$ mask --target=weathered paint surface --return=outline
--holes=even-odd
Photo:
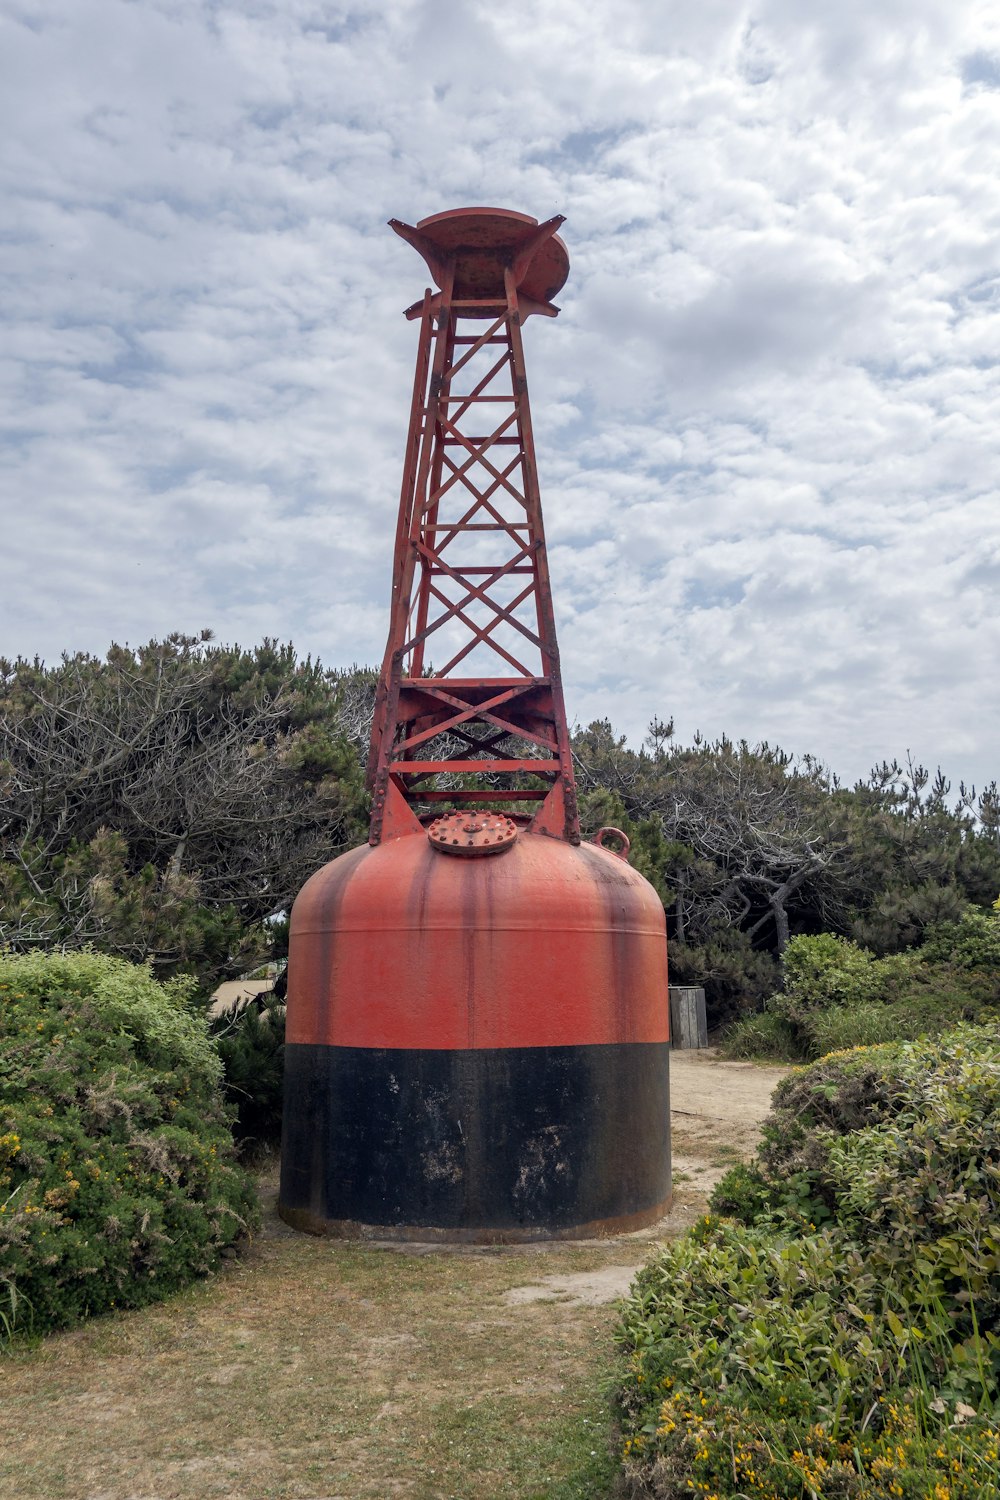
[[[421,1049],[584,1045],[666,1041],[669,1033],[664,910],[651,886],[623,860],[608,851],[524,832],[510,849],[490,858],[459,859],[435,850],[424,834],[357,849],[324,867],[303,888],[292,912],[286,1037],[293,1043]]]
[[[292,1224],[315,1232],[477,1240],[518,1240],[636,1228],[659,1218],[669,1207],[670,1181],[667,1043],[458,1050],[363,1049],[292,1044],[285,1054],[289,1097],[287,1153],[281,1188],[282,1214]]]
[[[320,870],[303,888],[292,914],[281,1213],[293,1224],[316,1231],[422,1235],[427,1229],[446,1239],[524,1238],[627,1228],[656,1220],[669,1205],[669,1092],[667,980],[663,909],[651,886],[621,858],[607,850],[522,831],[510,849],[488,858],[455,858],[416,835],[353,851]]]

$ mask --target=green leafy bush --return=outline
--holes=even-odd
[[[50,956],[37,952],[24,956],[0,955],[0,1285],[12,1291],[13,1318],[39,1332],[114,1308],[155,1300],[217,1266],[220,1252],[254,1223],[257,1210],[252,1184],[235,1161],[228,1115],[220,1093],[222,1066],[185,980],[157,983],[147,968],[95,953]]]
[[[808,1060],[834,1050],[941,1034],[966,1021],[974,1022],[1000,1012],[1000,917],[970,909],[959,920],[936,927],[922,948],[879,958],[851,941],[828,933],[791,939],[784,957],[784,989],[768,998],[763,1013],[746,1018],[731,1028],[724,1047],[727,1056]]]
[[[967,908],[958,921],[941,924],[932,930],[920,951],[925,959],[932,962],[948,963],[963,970],[979,971],[992,976],[997,990],[1000,991],[1000,900],[994,906],[995,915],[972,908]]]
[[[620,1336],[630,1354],[622,1391],[626,1493],[668,1500],[694,1495],[809,1500],[813,1497],[934,1497],[934,1485],[945,1480],[947,1497],[992,1497],[1000,1475],[1000,1433],[983,1399],[983,1384],[974,1361],[958,1389],[937,1393],[930,1382],[935,1360],[946,1358],[944,1335],[919,1343],[905,1286],[886,1285],[857,1246],[833,1226],[802,1236],[792,1226],[748,1228],[706,1217],[689,1237],[663,1251],[641,1272],[624,1309]]]
[[[962,1257],[983,1251],[988,1259],[981,1268],[964,1259],[952,1272],[961,1278],[992,1274],[991,1250],[995,1222],[1000,1232],[1000,1026],[962,1027],[935,1041],[902,1042],[832,1054],[788,1076],[776,1087],[752,1175],[760,1190],[756,1199],[746,1191],[747,1168],[735,1169],[720,1184],[713,1203],[749,1222],[772,1210],[816,1225],[831,1221],[846,1229],[859,1244],[891,1242],[893,1254],[917,1254],[916,1246],[959,1234],[968,1238]],[[952,1311],[957,1326],[968,1325],[971,1316],[985,1329],[994,1315],[988,1298],[1000,1295],[1000,1282],[977,1302],[979,1287],[963,1287]],[[732,1207],[737,1192],[746,1202],[745,1208]],[[873,1253],[885,1259],[890,1253],[877,1248]]]
[[[875,1048],[857,1048],[828,1056],[808,1067],[798,1069],[779,1082],[772,1095],[772,1110],[763,1125],[757,1165],[774,1189],[785,1188],[800,1174],[826,1167],[830,1141],[867,1128],[878,1126],[901,1110],[907,1087],[903,1074],[905,1047],[898,1043]]]
[[[783,958],[786,994],[793,999],[797,1010],[823,1008],[835,1003],[854,1002],[876,998],[880,991],[877,962],[869,951],[849,940],[829,933],[796,937],[789,942]]]
[[[1000,1351],[1000,1027],[962,1028],[935,1042],[907,1043],[830,1057],[779,1086],[758,1161],[774,1204],[814,1223],[829,1219],[864,1248],[869,1263],[879,1274],[923,1278],[925,1301],[942,1310],[954,1335],[988,1334]]]
[[[620,1338],[631,1356],[622,1392],[628,1493],[668,1500],[692,1495],[817,1500],[821,1497],[986,1500],[1000,1489],[1000,1029],[966,1027],[939,1042],[903,1043],[826,1058],[779,1084],[757,1162],[733,1169],[718,1187],[712,1205],[734,1219],[705,1218],[685,1240],[665,1248],[641,1274],[625,1309]]]

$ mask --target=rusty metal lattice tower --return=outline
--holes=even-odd
[[[373,799],[370,844],[420,828],[413,804],[539,801],[530,829],[579,844],[580,834],[537,477],[522,339],[522,325],[530,314],[558,315],[551,299],[566,281],[569,254],[557,234],[562,215],[540,224],[529,216],[492,208],[466,208],[424,218],[414,227],[392,220],[391,228],[421,253],[436,285],[405,313],[420,329],[395,547],[389,636],[378,689],[367,773]]]

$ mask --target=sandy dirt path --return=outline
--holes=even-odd
[[[791,1070],[787,1067],[721,1060],[715,1048],[702,1051],[674,1052],[671,1058],[671,1099],[674,1179],[688,1177],[706,1195],[734,1161],[747,1159],[755,1151],[759,1138],[760,1126],[769,1109],[771,1093],[779,1081]]]

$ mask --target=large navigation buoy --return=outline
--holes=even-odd
[[[420,320],[420,338],[396,549],[390,634],[376,704],[369,769],[373,808],[370,843],[331,862],[308,880],[293,907],[290,942],[280,1213],[295,1227],[322,1233],[495,1241],[591,1234],[640,1227],[666,1213],[670,1199],[667,970],[664,912],[654,889],[629,864],[627,840],[610,829],[581,842],[546,563],[520,328],[532,312],[548,313],[569,268],[558,225],[495,209],[466,209],[393,228],[423,253],[438,288],[409,311]],[[441,666],[424,666],[431,646]]]

